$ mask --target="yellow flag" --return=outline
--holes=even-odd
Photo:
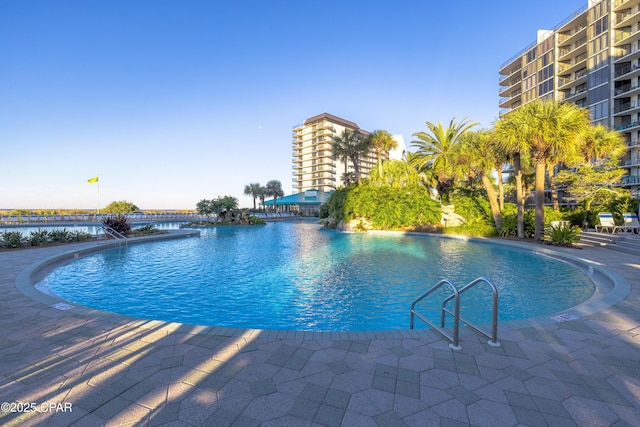
[[[98,177],[98,176],[91,178],[86,181],[90,184],[95,183],[97,183],[99,178]]]

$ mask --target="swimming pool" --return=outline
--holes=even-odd
[[[500,321],[551,315],[583,302],[593,294],[595,286],[589,277],[574,267],[559,260],[503,246],[436,237],[407,235],[349,234],[322,229],[319,225],[307,222],[276,222],[254,227],[223,227],[204,229],[200,238],[155,242],[108,250],[77,259],[56,269],[46,277],[46,285],[59,296],[74,303],[101,310],[141,318],[204,325],[246,328],[310,331],[364,331],[409,329],[409,308],[413,300],[442,278],[448,278],[460,286],[482,275],[492,280],[500,292]],[[466,293],[461,303],[464,317],[479,323],[490,323],[490,304],[486,289],[478,288]],[[433,304],[422,306],[419,311],[437,314],[444,293],[433,298]]]

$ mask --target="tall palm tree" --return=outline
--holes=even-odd
[[[252,196],[253,200],[253,206],[254,212],[256,209],[256,200],[259,196],[260,198],[260,193],[261,185],[258,183],[251,183],[247,185],[246,185],[244,189],[244,195]]]
[[[274,206],[274,212],[277,212],[277,198],[285,195],[282,189],[282,185],[280,181],[276,180],[272,180],[266,183],[267,196],[273,196]]]
[[[267,192],[267,188],[264,186],[260,186],[260,187],[258,190],[258,198],[259,198],[263,208],[263,213],[266,209],[264,202],[265,204],[265,199],[268,195]]]
[[[591,133],[588,133],[582,146],[580,151],[581,159],[585,163],[595,163],[596,165],[611,158],[616,160],[622,157],[625,153],[627,149],[624,137],[619,131],[609,129],[602,125],[592,126]]]
[[[378,170],[378,174],[382,177],[382,154],[387,153],[393,149],[397,148],[398,144],[393,138],[391,134],[385,130],[375,130],[368,136],[368,140],[370,147],[376,151],[377,156]]]
[[[521,151],[530,152],[535,166],[535,225],[534,240],[541,240],[544,235],[544,194],[546,165],[550,158],[557,156],[564,152],[572,150],[576,144],[580,144],[586,134],[591,127],[588,110],[569,103],[559,103],[555,101],[545,101],[537,100],[519,107],[502,117],[504,121],[511,122],[519,134],[519,138]]]
[[[389,186],[393,188],[398,189],[413,185],[424,185],[426,182],[426,176],[420,173],[405,160],[391,160],[384,163],[382,174],[375,170],[370,174],[369,181],[373,186]]]
[[[500,233],[501,225],[501,212],[497,194],[495,190],[494,184],[489,177],[497,162],[496,156],[495,141],[487,131],[474,132],[470,131],[463,136],[460,143],[457,147],[458,159],[458,167],[463,170],[470,180],[480,180],[487,194],[496,230]]]
[[[430,132],[417,132],[411,135],[418,138],[418,140],[412,141],[412,145],[418,149],[412,157],[412,165],[421,171],[427,168],[433,169],[438,181],[436,189],[442,194],[447,192],[453,186],[455,171],[454,172],[455,158],[455,146],[459,143],[462,136],[472,128],[479,124],[474,122],[464,119],[459,123],[453,118],[446,129],[440,121],[436,125],[430,122],[425,123]]]
[[[517,230],[516,234],[518,238],[524,238],[524,203],[525,203],[523,187],[524,182],[522,169],[523,161],[527,159],[528,155],[522,142],[518,127],[515,122],[506,120],[506,116],[502,116],[496,123],[494,129],[499,149],[503,150],[504,154],[510,158],[514,171],[513,177],[515,181],[517,214]]]
[[[334,136],[332,144],[333,156],[334,159],[343,159],[345,166],[345,174],[348,173],[347,168],[348,161],[350,161],[353,166],[358,184],[361,184],[360,165],[360,158],[369,151],[369,146],[367,138],[363,138],[362,134],[358,131],[353,131],[346,129],[338,136]]]

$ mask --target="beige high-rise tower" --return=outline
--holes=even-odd
[[[292,133],[293,162],[293,194],[315,189],[325,192],[329,192],[344,184],[345,165],[343,159],[333,159],[332,143],[334,136],[340,136],[344,130],[359,131],[364,137],[370,133],[362,129],[355,123],[327,113],[323,113],[306,119],[303,124],[294,126]],[[360,159],[360,171],[362,177],[366,177],[377,162],[375,152],[372,152]],[[346,165],[348,173],[353,172],[353,166],[349,160]]]

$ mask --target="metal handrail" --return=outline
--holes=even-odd
[[[457,320],[459,317],[460,305],[459,292],[456,286],[450,281],[446,279],[443,279],[422,295],[419,297],[412,303],[410,311],[410,329],[414,329],[414,316],[416,316],[433,328],[433,329],[451,342],[450,347],[455,350],[459,350],[462,348],[458,346],[459,338],[459,321],[454,321],[454,325],[453,336],[448,334],[443,325],[439,327],[429,320],[415,311],[416,304],[442,286],[449,285],[455,298],[455,312],[454,316]]]
[[[105,236],[107,235],[117,240],[119,244],[124,241],[126,246],[128,244],[126,236],[114,229],[106,225],[102,224],[101,228],[104,232]]]
[[[414,317],[416,316],[430,326],[436,331],[452,343],[448,346],[454,350],[461,350],[459,343],[459,322],[461,321],[474,330],[490,339],[488,344],[496,347],[501,346],[497,340],[498,304],[498,294],[497,289],[491,281],[483,277],[476,279],[459,289],[450,281],[446,279],[441,280],[426,292],[419,297],[412,303],[410,311],[410,329],[414,329]],[[460,317],[460,295],[477,284],[485,282],[491,287],[493,295],[492,326],[491,334],[487,333],[468,321]],[[453,293],[442,302],[441,309],[441,323],[439,327],[428,319],[415,311],[415,307],[418,303],[436,290],[445,285],[449,285]],[[452,315],[454,319],[453,332],[452,336],[444,329],[445,325],[445,313]],[[454,311],[449,310],[445,305],[453,299],[454,301]]]
[[[482,282],[487,283],[491,288],[493,296],[492,319],[492,323],[491,334],[484,331],[459,316],[459,309],[458,312],[458,316],[456,316],[457,320],[463,322],[472,329],[490,339],[488,343],[493,346],[501,346],[497,340],[498,307],[498,294],[497,289],[491,281],[483,277],[481,277],[474,280],[460,289],[459,289],[457,298],[467,290]],[[441,324],[444,328],[444,316],[445,312],[454,315],[445,306],[448,301],[455,297],[455,294],[445,299],[442,304]]]

